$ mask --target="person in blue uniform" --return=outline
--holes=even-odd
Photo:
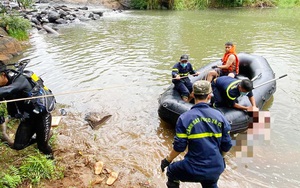
[[[230,107],[248,111],[257,111],[258,109],[257,110],[255,99],[252,92],[253,86],[253,84],[251,80],[247,79],[240,80],[233,78],[229,76],[223,76],[221,77],[215,78],[212,82],[212,86],[214,97],[214,106],[217,107]],[[247,96],[252,106],[244,106],[240,104],[237,103],[237,98],[241,96]]]
[[[188,76],[190,74],[194,76],[200,75],[199,74],[199,72],[196,72],[193,68],[192,64],[188,61],[188,55],[182,55],[180,58],[180,62],[177,63],[173,66],[172,71],[172,81],[174,84],[174,88],[180,93],[181,97],[185,102],[189,102],[191,100],[192,96],[190,95],[192,91],[192,84]]]
[[[168,180],[166,184],[168,188],[179,188],[180,182],[200,182],[203,188],[216,188],[219,177],[225,168],[225,162],[223,156],[229,151],[232,146],[230,134],[229,134],[231,127],[229,123],[223,115],[222,113],[215,109],[210,107],[208,103],[211,98],[211,93],[212,91],[210,82],[203,80],[194,82],[193,87],[193,93],[195,101],[195,105],[188,111],[184,113],[178,118],[176,126],[176,134],[174,138],[173,147],[168,156],[161,161],[161,170],[164,171],[167,166],[167,174]],[[188,147],[187,153],[183,160],[171,163],[180,153],[185,151]]]
[[[18,127],[15,135],[15,139],[13,145],[10,145],[11,148],[17,150],[21,150],[31,145],[32,144],[37,143],[38,149],[43,153],[50,159],[53,159],[53,152],[51,146],[48,144],[50,136],[51,122],[51,114],[46,111],[41,112],[37,113],[34,111],[35,107],[31,102],[22,100],[22,101],[11,102],[7,103],[7,108],[8,114],[12,117],[20,119],[20,123]],[[33,87],[32,86],[25,76],[14,70],[6,69],[6,65],[0,60],[0,100],[10,100],[14,99],[30,97]],[[4,123],[4,119],[2,116],[0,124]],[[33,135],[36,134],[36,137]]]

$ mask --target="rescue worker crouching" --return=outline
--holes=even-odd
[[[46,111],[40,111],[39,113],[35,113],[36,106],[31,102],[26,101],[22,100],[22,101],[11,102],[7,103],[7,109],[8,113],[11,117],[20,118],[20,123],[17,129],[15,136],[14,144],[10,148],[17,150],[21,150],[31,145],[32,144],[37,143],[38,149],[43,153],[50,159],[53,159],[53,152],[51,147],[48,143],[50,136],[51,122],[52,118],[50,113]],[[30,97],[30,94],[33,88],[25,76],[16,71],[12,70],[6,69],[6,65],[0,60],[0,98],[3,100],[9,100],[21,98],[25,98]],[[34,134],[37,136],[34,138]]]
[[[258,111],[258,109],[256,106],[256,102],[252,92],[253,86],[253,85],[252,81],[248,79],[240,80],[227,76],[223,76],[221,77],[215,78],[212,83],[212,87],[214,96],[214,102],[213,106],[216,107],[231,107],[236,108],[241,110],[252,111]],[[244,106],[240,104],[236,103],[238,102],[237,99],[241,96],[247,96],[252,106]]]
[[[231,139],[229,134],[231,127],[229,123],[222,113],[217,110],[210,107],[208,103],[211,98],[211,91],[212,93],[211,84],[207,81],[201,80],[195,82],[193,85],[193,93],[195,100],[195,105],[188,111],[180,115],[177,121],[175,129],[176,129],[176,134],[174,138],[173,147],[171,151],[167,157],[161,161],[161,170],[163,171],[167,167],[167,172],[168,180],[166,184],[168,188],[179,188],[179,182],[200,182],[203,188],[211,187],[216,188],[219,177],[225,168],[225,162],[223,158],[224,154],[229,151],[232,146]],[[188,150],[183,160],[171,163],[180,153],[185,151],[188,146]]]

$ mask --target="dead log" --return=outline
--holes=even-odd
[[[50,27],[46,25],[42,25],[43,29],[44,29],[49,33],[56,34],[54,35],[59,35],[59,33]]]

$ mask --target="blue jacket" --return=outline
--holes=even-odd
[[[242,80],[240,80],[227,76],[222,76],[217,78],[216,83],[213,83],[212,86],[217,88],[223,99],[224,101],[225,99],[228,105],[228,106],[232,107],[237,101],[237,99],[241,94],[238,88]],[[248,97],[252,97],[253,95],[252,91],[250,91],[247,95]]]
[[[224,171],[225,165],[221,152],[225,152],[229,151],[232,145],[231,138],[229,134],[231,127],[229,123],[226,119],[220,112],[215,109],[211,108],[208,104],[204,103],[199,103],[195,105],[190,110],[182,114],[179,118],[176,125],[176,134],[173,145],[173,149],[178,152],[183,152],[188,146],[188,151],[184,158],[185,163],[190,166],[191,173],[197,175],[206,176],[213,180],[212,176],[213,177],[218,178],[220,174]]]
[[[192,64],[189,62],[187,62],[187,65],[184,69],[180,64],[180,62],[179,62],[175,64],[172,69],[172,78],[174,78],[177,76],[175,75],[180,75],[180,77],[184,77],[189,75],[190,74],[194,74],[196,73],[194,69],[193,68]],[[174,84],[175,83],[181,81],[185,81],[183,80],[188,79],[190,78],[183,78],[185,79],[177,80],[172,79],[174,80],[172,80]]]

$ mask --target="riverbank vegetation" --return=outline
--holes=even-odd
[[[29,36],[29,29],[31,29],[31,25],[29,20],[23,18],[18,15],[11,15],[4,14],[0,15],[0,27],[2,27],[8,34],[10,36],[20,41],[28,40]]]
[[[10,148],[6,142],[0,142],[0,169],[2,169],[0,173],[0,187],[6,188],[27,187],[33,185],[38,185],[44,180],[52,180],[59,179],[63,178],[64,174],[64,169],[60,165],[56,165],[54,160],[50,160],[35,147],[27,147],[21,151],[17,151]],[[19,124],[19,119],[11,119],[7,124],[7,132],[6,132],[9,137],[13,138]],[[0,116],[5,117],[7,116],[6,104],[1,102],[0,107]],[[49,141],[50,145],[55,145],[56,135],[54,134]],[[3,136],[4,132],[0,132],[0,141]]]
[[[41,154],[38,150],[33,148],[34,147],[29,147],[23,150],[21,154],[17,154],[18,151],[13,150],[8,147],[4,144],[0,142],[0,157],[1,155],[0,164],[0,168],[2,169],[0,173],[0,187],[7,188],[15,188],[21,185],[36,185],[40,184],[43,179],[59,179],[63,177],[63,169],[55,165],[54,161],[47,159],[45,155]]]
[[[156,9],[163,8],[161,9],[182,10],[196,10],[208,8],[219,8],[242,7],[296,7],[300,7],[300,0],[131,0],[131,8],[134,9]]]
[[[55,165],[54,161],[48,159],[45,155],[40,153],[39,150],[34,147],[28,147],[20,151],[13,150],[4,143],[0,141],[0,168],[2,169],[0,173],[0,187],[7,188],[14,188],[18,187],[22,185],[40,185],[41,181],[47,179],[51,180],[60,179],[64,176],[63,173],[64,169],[59,166]],[[12,120],[8,125],[8,131],[9,135],[13,135],[16,130],[18,122]],[[55,139],[55,135],[50,140],[52,146]]]
[[[18,11],[13,9],[9,6],[5,4],[0,4],[0,27],[2,27],[8,34],[10,36],[17,39],[18,40],[23,41],[28,40],[29,36],[29,30],[31,29],[31,25],[29,20],[24,18],[20,16]],[[19,3],[19,7],[20,9],[24,9],[31,8],[34,4],[32,0],[19,0],[18,3]]]

